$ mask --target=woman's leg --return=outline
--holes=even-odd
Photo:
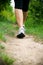
[[[22,27],[23,25],[23,13],[21,9],[15,9],[15,13],[17,22],[19,27]]]
[[[18,38],[22,38],[25,37],[23,25],[23,11],[20,9],[15,9],[15,13],[17,22],[19,27],[19,31],[17,36]]]
[[[23,5],[23,0],[15,0],[15,13],[17,22],[19,27],[19,31],[17,36],[18,38],[22,38],[25,37],[23,25],[23,9],[22,11]]]
[[[25,22],[28,15],[28,10],[27,12],[23,12],[23,22]]]
[[[19,28],[19,32],[17,36],[18,38],[22,38],[26,36],[25,35],[24,33],[25,31],[23,25],[23,21],[25,21],[27,17],[28,6],[28,2],[27,1],[29,0],[15,0],[15,13],[17,21]],[[26,7],[25,8],[25,6],[26,6]]]

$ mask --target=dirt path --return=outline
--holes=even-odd
[[[31,37],[27,37],[23,39],[11,38],[7,37],[8,39],[6,43],[6,52],[14,58],[17,60],[15,61],[14,65],[43,65],[43,44],[42,44],[35,42],[33,38]]]

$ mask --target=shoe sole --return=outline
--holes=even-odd
[[[17,34],[17,38],[24,38],[26,36],[22,33],[18,35]]]

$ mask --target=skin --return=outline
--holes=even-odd
[[[23,25],[26,20],[28,13],[29,12],[24,12],[20,9],[15,9],[15,13],[17,22],[19,27],[23,27]]]
[[[27,12],[23,12],[23,22],[25,22],[27,18],[28,14],[28,10]]]

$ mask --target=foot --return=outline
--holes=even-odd
[[[17,36],[17,38],[24,38],[25,36],[25,31],[24,27],[21,27],[19,30],[19,32]]]

